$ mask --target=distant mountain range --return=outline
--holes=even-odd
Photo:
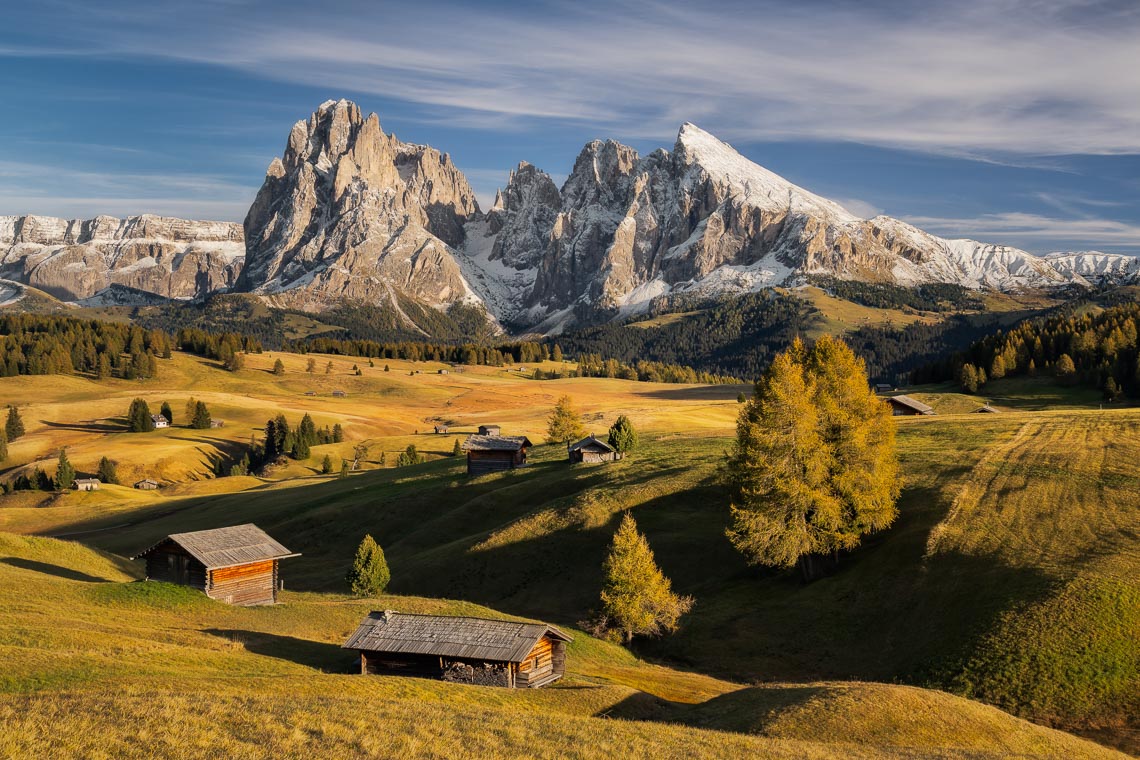
[[[586,144],[561,189],[545,172],[521,162],[489,210],[482,212],[467,181],[445,153],[384,134],[375,114],[364,118],[355,103],[330,100],[292,128],[282,157],[274,159],[243,226],[147,216],[70,221],[36,216],[0,217],[0,278],[36,287],[68,302],[122,301],[124,291],[144,298],[195,299],[226,291],[256,293],[272,304],[318,312],[347,301],[386,304],[400,313],[402,301],[443,309],[457,303],[482,304],[492,318],[516,331],[558,332],[570,326],[644,312],[656,298],[679,295],[716,297],[801,282],[809,275],[908,285],[939,282],[999,291],[1140,281],[1140,258],[1089,251],[1038,256],[1007,246],[940,238],[886,215],[865,220],[747,160],[727,144],[688,122],[681,127],[673,151],[657,150],[645,156],[615,141]]]

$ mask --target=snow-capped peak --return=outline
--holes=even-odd
[[[794,206],[805,211],[826,215],[834,222],[854,222],[860,219],[837,203],[812,193],[746,158],[730,145],[690,122],[686,122],[680,128],[675,148],[677,155],[684,165],[703,169],[713,181],[726,184],[734,196],[763,208],[780,209]]]

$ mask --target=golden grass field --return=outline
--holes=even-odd
[[[854,552],[840,573],[804,587],[777,573],[748,570],[723,538],[726,502],[716,474],[734,429],[741,386],[681,386],[598,379],[535,381],[515,368],[466,367],[320,356],[310,377],[305,356],[267,351],[232,374],[201,358],[178,354],[142,383],[61,376],[0,378],[0,402],[18,404],[29,434],[12,444],[0,478],[37,464],[52,472],[61,445],[81,472],[93,472],[101,455],[115,460],[123,483],[153,476],[165,485],[152,493],[110,486],[93,493],[15,492],[0,502],[0,756],[346,756],[727,757],[1110,757],[1112,750],[1010,715],[1075,730],[1135,752],[1139,682],[1140,409],[1099,410],[1095,395],[1038,380],[1002,381],[973,398],[942,387],[907,391],[933,405],[940,416],[898,420],[905,483],[898,524]],[[568,678],[555,689],[521,692],[345,674],[353,667],[337,646],[369,608],[541,617],[572,629],[596,597],[598,568],[617,517],[631,509],[677,588],[698,601],[676,637],[639,646],[640,655],[686,668],[647,664],[624,649],[575,632]],[[284,568],[290,590],[274,608],[233,609],[176,586],[133,582],[141,568],[122,558],[165,533],[254,520],[303,556]],[[563,393],[571,396],[593,432],[603,434],[617,414],[629,414],[643,436],[643,450],[613,466],[569,468],[557,446],[539,446],[526,470],[467,481],[450,453],[454,442],[485,421],[541,442],[549,409]],[[341,423],[347,438],[265,477],[212,478],[214,458],[235,452],[279,412],[295,425],[307,411],[320,426]],[[365,529],[382,538],[399,595],[361,602],[337,593],[347,557]],[[174,407],[175,428],[143,434],[124,433],[121,418],[135,396]],[[343,480],[318,474],[322,456],[347,457],[361,441],[370,445],[364,472]],[[203,399],[226,427],[201,432],[180,427],[186,398]],[[395,454],[413,443],[430,463],[394,470]],[[979,701],[896,683],[940,684]],[[1003,410],[997,415],[969,414],[987,400]],[[447,436],[428,433],[438,420],[453,425]],[[82,544],[15,534],[63,535]],[[287,373],[270,373],[279,357]]]

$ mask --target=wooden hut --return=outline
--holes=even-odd
[[[346,392],[342,390],[335,390],[331,393],[333,397],[343,398],[347,396]]]
[[[230,527],[170,535],[131,559],[145,558],[147,579],[187,585],[202,590],[211,598],[228,603],[245,606],[275,604],[280,583],[278,565],[281,559],[301,556],[293,553],[251,523]]]
[[[156,481],[146,477],[145,479],[135,482],[133,486],[135,489],[144,490],[154,490],[158,489],[160,484]]]
[[[446,434],[449,430],[449,426],[445,424],[436,424],[434,427],[434,432],[437,434]]]
[[[904,395],[899,395],[884,399],[891,405],[893,416],[926,415],[935,415],[934,410],[930,406]]]
[[[483,436],[499,436],[501,433],[501,429],[499,425],[480,425],[478,428],[478,435]]]
[[[973,413],[997,413],[1000,411],[988,404],[987,404],[973,411]]]
[[[152,414],[151,416],[154,426],[156,429],[169,427],[170,422],[163,414]]]
[[[568,446],[568,455],[570,463],[595,463],[619,460],[624,456],[606,442],[592,435]]]
[[[80,491],[94,491],[99,489],[101,484],[100,480],[96,478],[79,478],[74,481],[75,488]]]
[[[515,688],[539,688],[557,680],[565,674],[566,645],[572,638],[552,626],[541,623],[530,623],[466,617],[439,616],[382,611],[370,613],[342,647],[360,653],[361,674],[409,675],[462,683]]]
[[[527,465],[527,449],[533,445],[525,436],[470,435],[461,447],[467,454],[467,475],[479,475],[518,468]]]

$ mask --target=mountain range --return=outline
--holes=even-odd
[[[356,104],[344,100],[324,102],[311,117],[292,126],[282,157],[273,159],[243,225],[146,216],[69,221],[38,216],[0,217],[0,278],[36,287],[65,301],[89,303],[127,298],[200,299],[218,292],[252,292],[274,305],[318,312],[347,301],[386,304],[401,313],[401,302],[444,309],[459,303],[485,306],[490,318],[513,330],[556,333],[568,327],[640,313],[659,298],[682,295],[712,298],[780,285],[794,286],[812,275],[903,285],[950,283],[973,289],[1006,291],[1140,281],[1140,258],[1092,251],[1057,253],[1041,257],[1007,246],[940,238],[887,215],[864,220],[835,202],[812,193],[751,162],[726,143],[690,123],[682,125],[672,151],[657,150],[644,156],[618,142],[594,140],[583,148],[561,189],[545,171],[520,162],[488,211],[482,211],[467,180],[445,152],[385,135],[375,114],[364,117]]]

